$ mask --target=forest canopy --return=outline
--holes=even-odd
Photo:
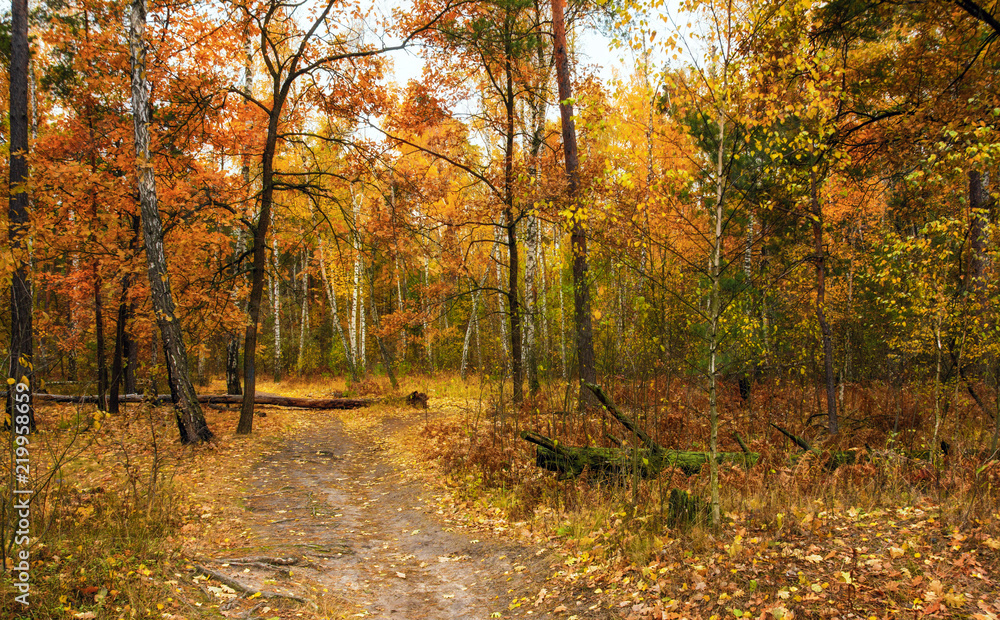
[[[796,383],[816,388],[816,421],[833,435],[853,420],[844,386],[913,384],[928,394],[936,430],[957,394],[972,399],[980,443],[996,448],[998,393],[995,174],[1000,113],[995,64],[1000,23],[991,9],[969,0],[913,3],[721,1],[598,3],[420,0],[390,11],[358,2],[253,2],[50,0],[33,4],[28,19],[28,71],[18,74],[12,14],[3,20],[4,98],[23,80],[27,104],[4,100],[12,115],[3,130],[3,190],[10,203],[2,261],[5,288],[29,282],[31,335],[23,350],[23,310],[5,306],[0,322],[12,341],[10,377],[31,376],[37,389],[65,381],[91,383],[105,407],[116,408],[117,394],[168,385],[184,413],[178,419],[184,441],[209,439],[186,383],[225,376],[230,394],[247,391],[240,432],[250,432],[258,368],[278,381],[290,376],[388,376],[447,371],[506,379],[514,404],[544,386],[585,379],[613,385],[670,377],[706,385],[717,417],[716,395],[749,398],[754,382]],[[590,57],[622,57],[629,68],[608,81],[579,59],[581,41],[609,40],[609,50],[585,50]],[[405,84],[395,78],[390,52],[406,49],[422,58],[422,73]],[[916,423],[897,416],[876,425],[897,433]],[[13,147],[17,130],[29,136],[27,150]],[[600,26],[609,38],[582,37]],[[15,177],[22,154],[28,176]],[[561,26],[567,54],[558,55]]]

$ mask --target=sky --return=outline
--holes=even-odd
[[[575,38],[571,43],[575,48],[577,61],[594,67],[596,74],[609,84],[616,72],[623,77],[629,74],[634,63],[631,51],[625,46],[614,49],[611,39],[592,25],[585,27],[578,27],[570,36]],[[419,78],[423,64],[417,50],[405,50],[391,53],[395,69],[395,81],[403,86],[411,79]],[[406,4],[406,0],[386,0],[383,11]],[[662,20],[656,20],[654,27],[665,33],[670,27]],[[665,5],[668,10],[677,11],[678,0],[669,0]]]

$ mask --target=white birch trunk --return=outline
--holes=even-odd
[[[563,232],[556,226],[554,233],[554,255],[560,257],[559,266],[557,270],[557,286],[559,302],[559,332],[561,369],[564,380],[569,382],[569,369],[567,363],[567,357],[565,335],[565,310],[562,273],[560,252],[561,248],[560,239]]]
[[[272,307],[274,318],[273,334],[274,338],[273,377],[275,383],[279,383],[281,379],[282,347],[281,338],[281,310],[280,287],[280,271],[277,241],[272,236],[272,271],[273,275],[269,278],[271,285]],[[274,229],[273,218],[272,219],[272,229]]]
[[[367,367],[365,349],[365,325],[364,292],[362,286],[362,257],[359,233],[361,203],[363,198],[354,192],[353,187],[351,188],[353,229],[352,234],[352,246],[354,251],[353,274],[353,286],[351,308],[351,323],[350,328],[352,352],[361,372],[366,372]]]
[[[296,367],[297,372],[301,373],[303,369],[305,357],[305,352],[306,334],[309,328],[309,275],[308,270],[309,266],[308,255],[304,250],[302,257],[302,309],[300,321],[300,329],[298,353]]]
[[[429,317],[430,311],[430,305],[428,297],[429,283],[429,257],[424,257],[423,279],[422,306],[423,326],[423,330],[425,337],[425,347],[428,366],[428,371],[433,371],[434,367],[433,360],[432,336],[431,338]]]
[[[538,356],[536,332],[537,314],[537,284],[539,236],[539,225],[537,217],[534,213],[528,213],[526,225],[525,270],[525,292],[524,296],[525,316],[525,326],[524,335],[527,363],[527,377],[530,392],[535,392],[539,389],[538,366]]]
[[[468,353],[478,313],[479,291],[473,292],[472,307],[469,322],[466,331],[463,343],[462,355],[460,369],[460,377],[464,380],[466,376]]]
[[[207,425],[191,381],[188,360],[179,323],[176,317],[163,241],[163,229],[158,208],[158,200],[153,166],[150,155],[150,116],[149,87],[146,77],[146,44],[144,38],[146,22],[146,0],[133,0],[131,4],[129,42],[131,61],[131,88],[136,162],[140,211],[147,259],[149,282],[155,317],[163,340],[172,393],[177,401],[175,410],[182,443],[196,443],[212,439],[213,435]]]
[[[502,345],[505,359],[505,366],[509,366],[510,354],[508,346],[508,339],[506,329],[506,323],[505,294],[503,291],[505,286],[501,264],[502,259],[495,261],[495,271],[497,286],[498,313]],[[504,218],[501,215],[500,220],[494,232],[494,249],[500,248],[501,257],[505,247],[503,235]]]
[[[400,314],[404,313],[405,305],[402,283],[402,275],[397,255],[394,259],[394,274],[396,279],[397,297],[397,309]],[[404,328],[401,334],[401,351],[400,356],[401,362],[405,363],[407,350],[407,334]]]

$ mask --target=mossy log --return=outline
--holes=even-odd
[[[655,477],[662,470],[671,467],[677,467],[687,475],[695,475],[710,458],[708,452],[639,448],[614,448],[569,446],[530,431],[523,431],[520,436],[536,446],[536,465],[547,470],[557,472],[567,477],[579,476],[586,469],[604,476],[621,478],[637,475],[643,478]],[[737,463],[744,466],[751,466],[760,458],[758,453],[718,453],[718,461]]]

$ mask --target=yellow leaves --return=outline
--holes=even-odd
[[[741,554],[743,550],[743,546],[742,543],[743,537],[738,534],[730,545],[726,545],[726,550],[730,557],[734,558]]]

